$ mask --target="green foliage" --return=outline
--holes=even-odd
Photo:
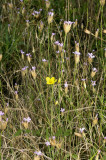
[[[1,133],[0,138],[1,159],[22,159],[23,153],[28,156],[27,159],[34,159],[34,154],[35,150],[43,153],[42,159],[55,160],[66,160],[71,159],[76,160],[80,159],[93,160],[100,149],[99,159],[106,159],[105,154],[105,132],[106,128],[105,97],[105,56],[106,58],[105,43],[106,43],[104,29],[106,28],[105,17],[105,7],[100,6],[99,1],[71,0],[50,0],[50,7],[46,8],[46,1],[42,0],[23,0],[23,2],[17,1],[0,1],[0,54],[0,111],[5,113],[1,116],[0,114],[0,129]],[[52,12],[54,13],[53,20],[49,25],[48,23],[48,12]],[[47,84],[46,77],[50,78],[55,77],[56,80],[54,84]],[[30,117],[31,119],[25,127],[22,123],[23,120]],[[90,63],[89,61],[87,53],[93,53],[94,57]],[[93,68],[97,68],[97,71],[93,77],[91,73]],[[75,22],[70,26],[67,22],[64,26],[64,21],[71,21]],[[80,56],[72,54],[76,51],[81,52]],[[66,34],[65,27],[70,27],[70,31]],[[7,126],[3,130],[2,122]],[[97,38],[95,34],[98,28],[99,29]],[[80,58],[77,64],[76,62],[76,58]],[[45,143],[50,142],[50,146]],[[58,44],[54,43],[59,40]],[[79,42],[79,46],[75,47]],[[54,37],[52,33],[55,33]]]

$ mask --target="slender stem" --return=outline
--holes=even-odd
[[[49,67],[49,77],[50,75],[50,57],[49,53],[50,47],[50,42],[49,38],[50,40],[49,36],[50,28],[50,23],[48,26],[48,55]]]
[[[101,6],[101,48],[102,57],[103,59],[103,54],[102,45],[103,47],[102,38],[102,24],[103,12],[103,6]]]
[[[53,105],[52,103],[51,110],[51,135],[53,131]],[[53,103],[53,84],[52,86],[52,97],[51,98]]]

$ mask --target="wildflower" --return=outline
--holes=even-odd
[[[94,58],[96,57],[92,54],[94,53],[88,53],[88,62],[91,64],[93,60],[93,58]]]
[[[57,54],[61,53],[58,51],[60,50],[56,51]]]
[[[0,62],[2,59],[2,54],[0,54]]]
[[[29,53],[27,54],[26,54],[28,62],[30,63],[31,61],[31,54]]]
[[[22,123],[25,129],[28,129],[28,124],[31,120],[31,118],[29,117],[27,118],[23,118],[23,119]]]
[[[29,27],[29,20],[26,20],[26,26]]]
[[[91,74],[92,79],[95,75],[97,71],[97,69],[95,68],[93,68]]]
[[[20,50],[22,58],[24,61],[24,56],[25,52],[22,51],[24,50]]]
[[[23,6],[22,11],[22,16],[25,12],[25,8]]]
[[[22,76],[25,76],[26,75],[28,66],[24,66],[26,67],[22,68]]]
[[[23,118],[24,121],[29,123],[31,120],[31,118],[29,117],[27,118]]]
[[[12,3],[8,3],[9,8],[12,9],[13,8],[13,4]]]
[[[4,115],[4,112],[0,111],[0,116]]]
[[[70,21],[64,21],[63,27],[64,29],[65,34],[67,35],[67,34],[70,30],[71,29],[71,25],[74,23]]]
[[[50,146],[50,142],[48,141],[44,143],[48,146]]]
[[[41,12],[42,10],[40,7],[39,11]]]
[[[48,139],[50,139],[50,143],[52,146],[56,146],[56,143],[55,136],[51,136],[53,137]]]
[[[36,151],[33,153],[39,156],[42,156],[42,152],[40,151]]]
[[[33,153],[37,155],[38,156],[34,156],[34,160],[40,160],[40,156],[42,156],[43,155],[41,151],[36,151]]]
[[[57,80],[56,81],[55,77],[49,78],[50,77],[46,77],[46,80],[47,84],[54,84]]]
[[[95,34],[96,39],[98,37],[99,29],[97,29],[97,32],[96,30]]]
[[[35,69],[37,68],[34,66],[33,66],[31,71],[30,69],[31,73],[31,74],[34,79],[36,79],[36,75],[37,76]]]
[[[18,86],[16,82],[14,87],[18,92],[19,84]]]
[[[100,5],[103,6],[105,5],[105,0],[100,0]]]
[[[34,11],[32,14],[34,17],[39,18],[40,14],[40,11]]]
[[[73,52],[74,54],[75,60],[75,64],[78,64],[80,60],[80,55],[81,53],[77,51]]]
[[[55,41],[55,35],[57,34],[53,33],[52,32],[51,38],[51,42],[54,41]]]
[[[44,27],[44,23],[41,21],[40,20],[39,30],[41,33]]]
[[[15,91],[15,98],[17,101],[18,97],[18,91]]]
[[[60,111],[63,112],[66,110],[63,108],[62,107]]]
[[[73,24],[73,28],[75,28],[76,27],[78,22],[77,23],[77,18],[76,20]]]
[[[45,1],[47,10],[50,6],[50,1],[46,0]]]
[[[63,43],[58,43],[58,48],[60,53],[61,52],[63,48]]]
[[[42,62],[47,62],[47,60],[46,59],[42,59]]]
[[[65,90],[66,95],[68,91],[68,87],[67,80],[64,85],[65,89]]]
[[[54,50],[56,51],[57,47],[59,43],[59,41],[55,41],[53,45]]]
[[[54,14],[53,12],[48,12],[48,24],[52,23]]]
[[[96,81],[92,81],[91,79],[92,86],[95,86],[96,85]]]
[[[88,29],[85,29],[84,32],[88,34],[92,34],[91,33]]]
[[[84,128],[80,128],[80,132],[83,133],[83,131],[86,129]]]

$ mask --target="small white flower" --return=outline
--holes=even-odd
[[[47,60],[46,59],[42,59],[42,62],[47,62]]]
[[[85,129],[86,128],[80,128],[80,132],[82,133]]]
[[[55,139],[55,136],[52,136],[52,139]]]
[[[62,107],[60,111],[63,112],[66,110],[63,108]]]
[[[44,143],[48,146],[50,146],[50,142],[48,141]]]
[[[32,66],[32,70],[35,70],[37,68],[34,66]]]
[[[97,69],[95,68],[92,69],[93,72],[97,72]]]
[[[92,54],[94,53],[88,53],[89,58],[94,58],[96,57]]]
[[[42,152],[40,151],[35,151],[34,153],[39,156],[43,155],[42,154]]]
[[[94,86],[96,85],[96,81],[91,81],[93,87]]]
[[[68,85],[66,81],[64,85],[65,88],[69,86]]]
[[[23,118],[23,120],[29,123],[31,120],[31,118],[29,117],[27,118]]]

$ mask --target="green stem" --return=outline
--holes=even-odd
[[[102,45],[103,47],[102,40],[102,24],[103,12],[103,6],[101,6],[101,48],[102,57],[103,59],[103,54]]]

